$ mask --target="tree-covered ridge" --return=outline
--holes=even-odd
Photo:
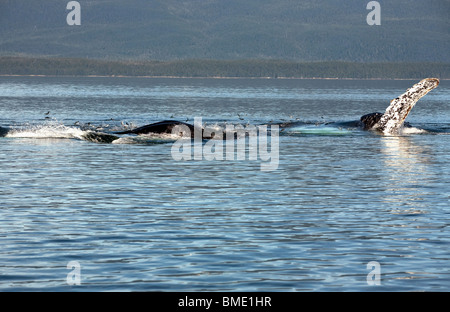
[[[435,77],[443,79],[450,79],[450,64],[438,63],[358,63],[333,61],[323,62],[300,62],[277,60],[189,60],[167,61],[112,61],[72,58],[37,58],[15,57],[0,57],[0,75],[44,75],[67,76],[87,76],[91,75],[106,76],[140,76],[163,77],[203,77],[278,78],[345,78],[378,79],[421,79],[425,77]]]
[[[248,59],[279,59],[299,61],[398,62],[450,62],[450,21],[448,17],[450,6],[450,0],[409,0],[381,1],[381,26],[369,26],[366,21],[368,0],[182,0],[81,0],[81,26],[69,26],[66,22],[66,5],[68,1],[56,0],[0,0],[0,55],[20,55],[108,59],[159,60],[200,59],[220,59],[225,60]]]

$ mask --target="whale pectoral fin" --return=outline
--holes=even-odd
[[[377,124],[373,126],[373,129],[392,134],[398,133],[398,131],[402,126],[406,118],[411,110],[417,102],[417,101],[439,85],[439,79],[435,78],[427,78],[422,80],[407,90],[405,93],[391,101],[389,106]]]

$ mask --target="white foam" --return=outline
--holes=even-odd
[[[401,130],[401,134],[407,135],[414,134],[422,134],[427,133],[429,132],[423,129],[412,127],[406,127]]]
[[[75,138],[78,139],[82,139],[82,137],[86,132],[78,128],[70,127],[65,126],[61,124],[50,123],[50,124],[41,125],[33,126],[29,126],[22,129],[13,129],[5,136],[12,138],[41,138],[46,139],[50,138],[59,139],[71,139]]]
[[[92,134],[98,133],[90,130],[83,130],[77,127],[66,126],[57,122],[49,122],[42,125],[33,125],[23,126],[19,128],[11,129],[5,136],[11,138],[44,139],[72,139],[92,141],[94,142],[103,142],[102,134],[99,133],[98,141],[95,135],[92,140]],[[167,134],[147,134],[149,135],[129,136],[121,137],[111,142],[114,144],[160,144],[174,142],[181,137],[177,135]]]

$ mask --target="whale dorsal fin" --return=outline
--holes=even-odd
[[[387,134],[396,134],[403,124],[406,118],[411,110],[417,102],[417,101],[439,85],[439,79],[435,78],[425,78],[410,88],[402,95],[392,100],[389,106],[376,125],[374,125],[373,129],[381,131]]]

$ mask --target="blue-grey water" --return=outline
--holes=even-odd
[[[0,77],[0,127],[11,129],[6,137],[0,137],[0,291],[450,291],[450,285],[450,84],[442,80],[440,86],[418,102],[408,118],[413,128],[397,136],[387,136],[360,130],[347,124],[364,114],[384,110],[390,101],[418,81],[195,79]],[[100,144],[83,140],[81,134],[89,130],[111,132],[167,119],[191,122],[201,116],[205,124],[220,125],[226,124],[259,125],[290,122],[293,126],[279,133],[279,163],[276,170],[261,171],[261,160],[205,160],[177,161],[170,155],[173,142],[128,136],[112,144]],[[379,271],[367,266],[372,260],[379,264]],[[79,270],[67,264],[75,260]],[[376,277],[380,277],[379,285],[372,286]]]

